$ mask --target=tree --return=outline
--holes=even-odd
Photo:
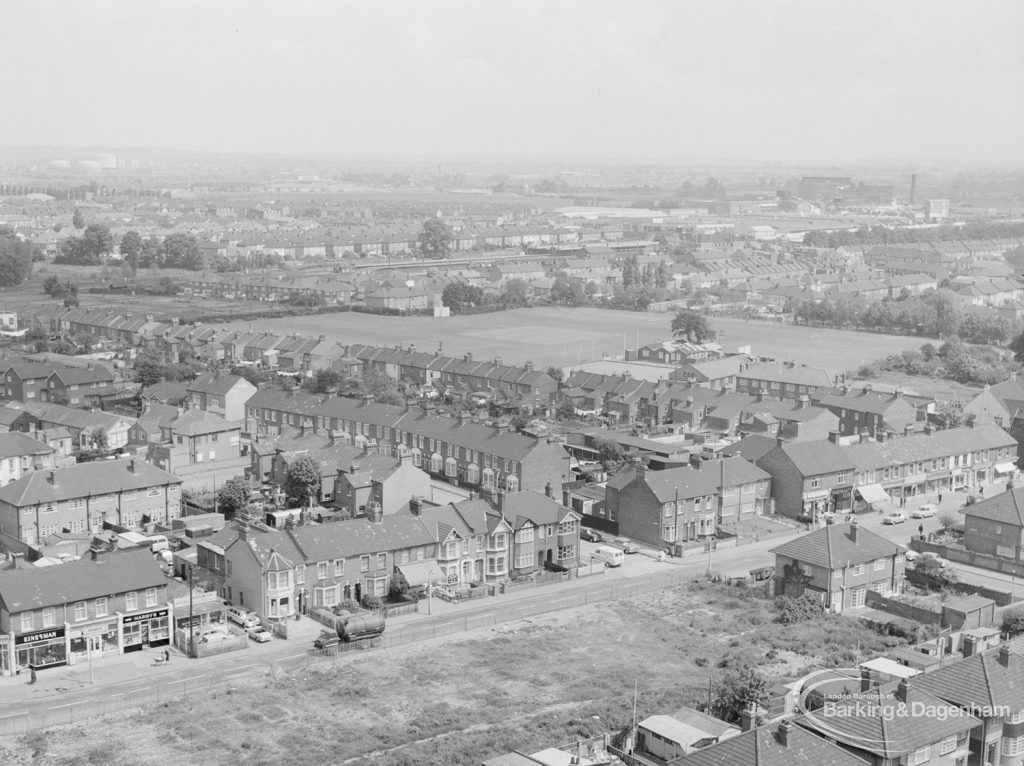
[[[1004,611],[1001,627],[1002,632],[1012,636],[1024,634],[1024,609],[1020,608],[1015,608]]]
[[[76,230],[82,230],[85,226],[85,219],[84,215],[80,209],[76,207],[73,214],[72,223]]]
[[[51,275],[44,279],[42,287],[45,293],[58,300],[70,297],[76,297],[78,292],[78,286],[74,283],[70,281],[63,281],[55,275]]]
[[[525,280],[516,278],[506,282],[502,290],[501,297],[501,303],[508,307],[526,306],[529,301],[529,287]]]
[[[302,388],[314,394],[319,394],[332,392],[337,393],[342,384],[343,377],[341,373],[336,370],[330,369],[321,369],[303,383]]]
[[[451,308],[452,312],[458,314],[478,305],[483,302],[483,291],[480,287],[458,282],[447,284],[442,293],[442,304]]]
[[[716,332],[710,325],[704,315],[694,311],[684,309],[677,312],[672,320],[671,327],[674,337],[683,338],[694,343],[702,343],[707,340],[713,340],[716,336]]]
[[[586,303],[586,295],[582,287],[579,282],[569,279],[567,275],[561,274],[555,277],[550,290],[550,298],[553,303],[570,306],[579,306]]]
[[[144,387],[152,385],[163,380],[165,376],[166,370],[162,362],[152,358],[140,358],[135,365],[135,381],[139,383]]]
[[[1014,337],[1009,344],[1009,349],[1014,352],[1014,359],[1018,362],[1024,362],[1024,332]]]
[[[942,400],[937,404],[935,415],[942,423],[945,428],[955,428],[963,425],[965,418],[964,414],[963,403],[958,400]]]
[[[18,239],[13,231],[5,227],[0,227],[0,287],[14,286],[20,284],[31,274],[32,262],[32,246]]]
[[[768,682],[753,666],[745,666],[726,672],[716,691],[716,695],[713,707],[716,716],[730,723],[739,722],[743,712],[749,710],[752,705],[764,705],[768,698]]]
[[[962,519],[960,515],[955,512],[950,510],[947,510],[938,515],[938,520],[943,530],[947,532],[962,528]]]
[[[94,262],[99,262],[103,256],[109,255],[113,249],[113,238],[108,227],[101,224],[92,224],[85,228],[82,239],[87,252]]]
[[[138,269],[141,255],[143,248],[143,241],[140,235],[136,231],[132,230],[125,233],[121,240],[119,247],[120,253],[124,262],[130,266],[133,274]]]
[[[321,478],[320,467],[317,461],[307,455],[298,458],[288,467],[284,489],[287,496],[299,506],[304,506],[319,498]]]
[[[228,480],[218,489],[216,498],[218,510],[229,520],[248,508],[250,491],[247,481],[242,477],[235,477]]]
[[[418,239],[420,251],[425,256],[440,258],[447,256],[450,250],[450,245],[453,238],[451,228],[442,220],[436,217],[425,220]]]
[[[177,268],[189,270],[198,270],[202,268],[202,257],[198,240],[192,235],[181,233],[169,235],[161,245],[158,261],[162,268]]]
[[[105,452],[109,446],[109,439],[106,430],[102,427],[98,427],[89,433],[91,448],[98,452]]]

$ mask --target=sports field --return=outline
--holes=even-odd
[[[268,330],[317,336],[321,333],[344,343],[414,346],[419,350],[434,351],[440,347],[445,355],[472,353],[475,359],[501,357],[505,363],[519,364],[532,360],[538,368],[567,365],[600,359],[603,355],[620,356],[625,349],[671,338],[671,314],[638,313],[588,308],[543,307],[469,316],[442,318],[416,317],[390,317],[353,313],[288,317],[231,324],[236,329]],[[833,374],[853,369],[863,363],[922,345],[924,339],[804,327],[725,318],[711,321],[723,345],[730,350],[750,345],[752,353],[824,368]]]

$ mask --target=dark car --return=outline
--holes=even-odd
[[[582,527],[580,533],[580,539],[592,542],[602,542],[604,539],[602,535],[598,532],[589,528]]]

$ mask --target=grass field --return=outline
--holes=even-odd
[[[797,677],[826,661],[845,666],[898,641],[875,634],[844,618],[829,616],[792,628],[776,623],[772,604],[748,590],[719,585],[696,584],[624,601],[588,606],[398,650],[351,655],[290,674],[278,673],[189,699],[82,725],[56,728],[0,742],[0,759],[7,763],[66,764],[260,763],[477,766],[483,759],[514,749],[529,752],[627,726],[631,718],[634,678],[639,690],[638,719],[706,701],[709,678],[718,680],[729,668],[752,663],[772,681]]]
[[[472,353],[475,359],[490,359],[500,355],[505,363],[521,364],[532,360],[538,368],[568,365],[602,358],[602,354],[621,355],[624,349],[670,338],[670,314],[639,313],[587,308],[545,307],[449,318],[390,317],[353,313],[301,316],[235,323],[233,327],[293,332],[314,336],[323,333],[344,343],[358,342],[379,345],[415,345],[418,350],[433,351],[441,345],[446,355]],[[823,367],[835,374],[902,350],[920,348],[922,339],[718,318],[711,323],[720,332],[720,340],[730,351],[748,344],[756,354]]]

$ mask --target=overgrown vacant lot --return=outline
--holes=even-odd
[[[883,639],[846,619],[826,616],[794,627],[778,625],[772,604],[744,589],[699,584],[650,594],[632,601],[589,606],[478,632],[456,640],[397,651],[360,653],[289,674],[274,674],[220,691],[83,725],[63,727],[0,743],[0,762],[50,764],[370,763],[389,766],[430,764],[477,765],[482,759],[514,748],[530,752],[584,735],[622,729],[631,719],[634,678],[639,688],[638,717],[705,701],[710,677],[719,678],[728,668],[752,662],[772,681],[796,677],[816,665],[849,663],[884,648]]]

